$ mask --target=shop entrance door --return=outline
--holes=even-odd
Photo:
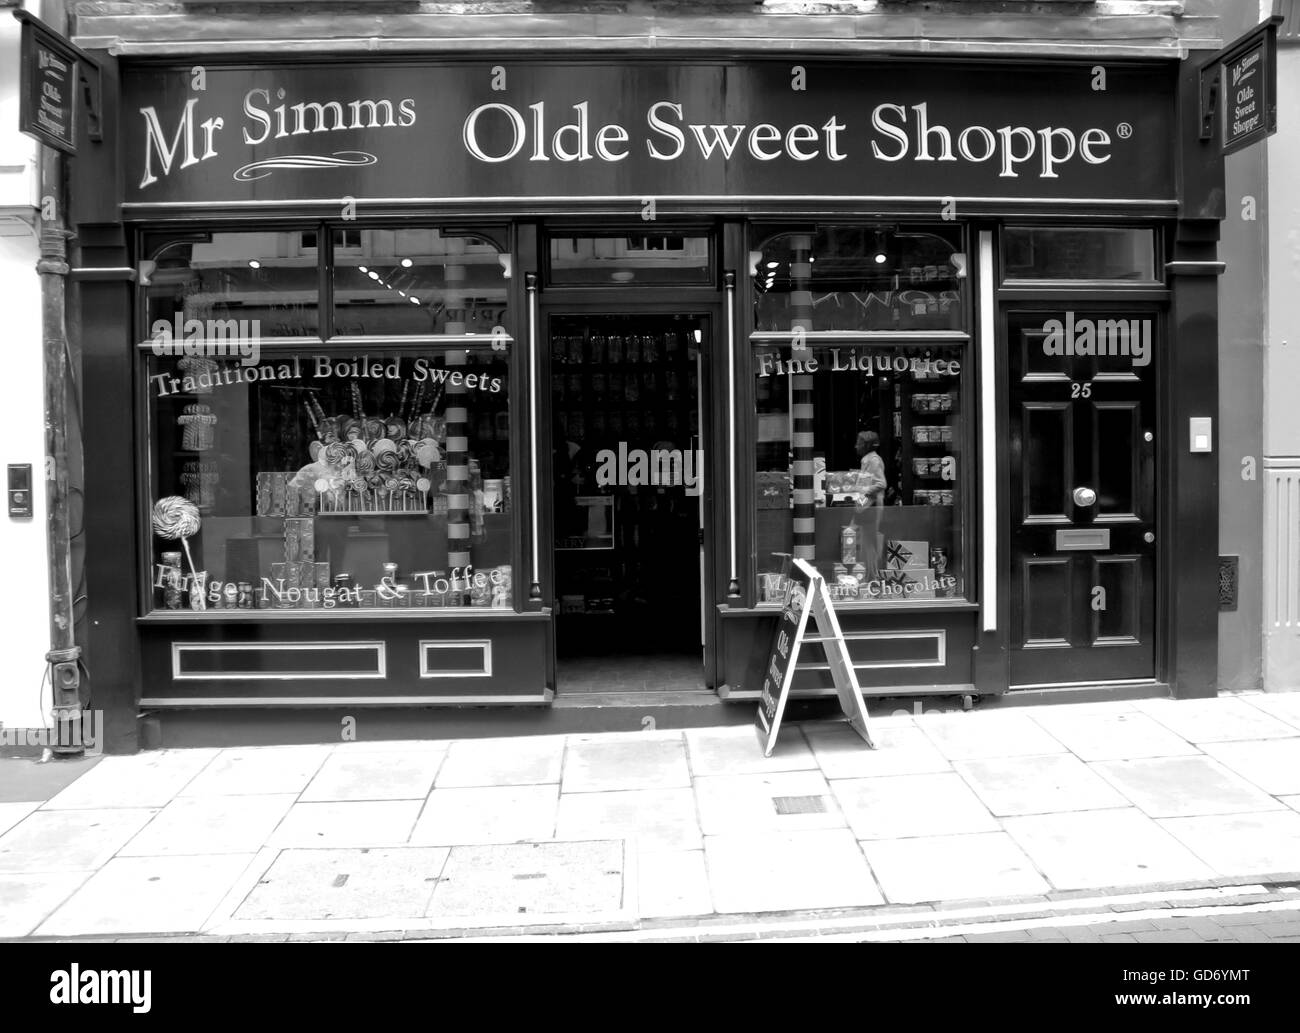
[[[705,317],[656,314],[612,315],[554,315],[549,320],[556,651],[559,693],[673,691],[703,691],[703,493],[705,487],[700,384],[708,326]]]
[[[1156,595],[1156,358],[1161,324],[1155,312],[1078,309],[1067,311],[1023,311],[1008,314],[1011,507],[1011,682],[1013,686],[1090,683],[1153,678]]]

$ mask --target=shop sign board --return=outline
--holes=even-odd
[[[141,66],[124,71],[121,116],[127,206],[272,204],[352,199],[357,203],[500,201],[516,205],[580,198],[603,202],[813,200],[826,197],[927,199],[945,199],[1139,201],[1168,204],[1175,196],[1174,71],[1168,63],[1118,63],[1106,69],[1104,89],[1092,62],[1032,64],[887,60],[614,61],[609,59],[460,61],[411,59],[263,65]]]
[[[770,757],[776,745],[802,645],[814,642],[821,644],[827,658],[841,707],[849,725],[871,746],[866,707],[825,580],[807,561],[796,559],[793,563],[781,614],[768,652],[756,723],[764,755]],[[808,638],[809,621],[817,627],[817,637]]]
[[[1248,147],[1274,134],[1277,130],[1277,31],[1284,18],[1276,14],[1214,56],[1202,69],[1203,139],[1212,133],[1217,108],[1220,147],[1223,154],[1230,154]]]
[[[79,56],[76,48],[38,20],[29,15],[22,18],[20,53],[19,130],[25,134],[66,153],[76,154],[75,127]]]

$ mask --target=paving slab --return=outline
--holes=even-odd
[[[580,839],[613,838],[635,840],[640,851],[688,851],[702,849],[702,838],[694,793],[689,789],[662,789],[593,793],[565,793],[560,796],[555,831],[556,839]]]
[[[426,914],[433,919],[462,918],[488,920],[504,916],[529,917],[540,915],[609,915],[625,907],[625,853],[622,841],[594,841],[466,846],[452,848]]]
[[[1004,816],[1098,809],[1130,806],[1129,801],[1072,754],[954,762],[955,769],[994,815]]]
[[[896,903],[914,903],[1016,896],[1045,893],[1051,888],[1025,854],[1008,835],[999,833],[928,837],[887,841],[863,841],[861,847],[888,901]]]
[[[42,801],[50,799],[103,760],[102,755],[70,758],[55,756],[45,762],[32,757],[0,757],[0,803]]]
[[[1300,737],[1245,743],[1214,743],[1204,745],[1205,752],[1218,760],[1225,766],[1268,793],[1275,795],[1300,794]]]
[[[998,822],[956,772],[921,775],[889,776],[831,781],[832,790],[856,838],[873,840],[999,831]]]
[[[691,772],[695,777],[706,776],[734,775],[816,769],[817,761],[797,726],[788,729],[779,737],[771,757],[764,757],[762,749],[758,748],[759,736],[755,725],[740,725],[720,728],[689,729],[685,733]]]
[[[302,793],[333,749],[328,746],[309,745],[226,749],[196,778],[182,790],[182,795],[230,795]]]
[[[565,793],[690,787],[691,781],[684,742],[679,732],[669,737],[649,733],[642,737],[634,737],[629,736],[594,739],[571,737],[568,745],[562,784]]]
[[[444,847],[402,847],[398,848],[310,849],[284,849],[233,915],[234,920],[318,921],[345,919],[418,919],[424,916],[450,851]]]
[[[146,826],[119,851],[119,856],[141,856],[232,853],[251,854],[260,848],[294,804],[296,797],[291,794],[261,796],[197,797],[178,797],[161,809]]]
[[[1003,818],[1005,829],[1055,889],[1101,888],[1209,879],[1214,871],[1150,818],[1135,809],[1126,809]]]
[[[67,872],[32,874],[0,874],[0,937],[20,937],[29,935],[58,907],[72,895],[90,876],[90,872]]]
[[[154,808],[114,808],[85,811],[59,810],[55,811],[39,810],[30,814],[12,830],[0,837],[0,872],[28,874],[93,870],[102,866],[148,823],[157,812]]]
[[[705,850],[713,903],[718,912],[765,912],[863,906],[885,903],[862,852],[851,831],[842,829],[795,832],[747,833],[705,837]]]
[[[1282,806],[1277,800],[1207,756],[1196,756],[1101,762],[1091,765],[1092,769],[1122,793],[1138,807],[1153,818],[1275,810]]]
[[[451,743],[436,782],[439,788],[556,784],[560,782],[566,741],[564,735],[486,739]]]
[[[989,711],[939,715],[919,718],[916,723],[941,754],[950,761],[1065,753],[1068,749],[1029,717],[1004,711],[998,712]]]
[[[1220,697],[1213,699],[1182,700],[1158,699],[1138,701],[1137,705],[1144,713],[1191,743],[1268,739],[1296,736],[1296,728],[1263,712],[1243,699],[1234,697]]]
[[[695,794],[699,810],[701,829],[707,836],[745,831],[794,831],[822,828],[843,828],[847,824],[825,778],[819,771],[794,771],[726,776],[700,777],[695,778]]]
[[[1196,747],[1152,718],[1138,711],[1078,713],[1057,713],[1044,711],[1035,715],[1034,720],[1083,761],[1093,761],[1191,755],[1200,753]]]
[[[298,803],[291,807],[267,841],[267,845],[273,847],[377,847],[406,845],[424,802],[402,800],[398,801],[359,801],[316,803]]]
[[[107,934],[198,932],[251,861],[254,855],[191,856],[114,858],[92,876],[36,930],[36,935],[61,936]]]
[[[875,749],[870,749],[858,734],[841,721],[831,724],[804,724],[803,731],[823,774],[830,779],[945,772],[951,770],[951,764],[935,747],[931,740],[911,722],[885,725],[872,720],[870,730]]]
[[[301,795],[303,802],[423,799],[431,790],[444,754],[442,750],[425,750],[408,753],[393,751],[335,751],[326,758]]]
[[[435,789],[426,802],[410,838],[412,845],[448,845],[506,843],[552,839],[555,833],[559,788],[555,785],[519,786]]]
[[[0,803],[0,836],[14,827],[31,813],[41,806],[41,801],[27,801],[25,802],[6,802]]]
[[[1244,702],[1285,723],[1294,727],[1300,732],[1300,692],[1276,692],[1272,693],[1244,694],[1238,697]]]
[[[705,915],[713,911],[704,851],[700,850],[640,853],[638,864],[638,908],[640,916],[650,918]]]
[[[1269,874],[1300,871],[1300,813],[1287,810],[1274,812],[1162,819],[1159,824],[1221,875]]]
[[[100,762],[44,804],[47,809],[72,809],[162,807],[206,768],[220,752],[213,749],[147,751],[129,756],[102,757]]]

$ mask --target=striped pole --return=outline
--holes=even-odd
[[[468,423],[468,412],[465,402],[466,389],[463,376],[453,381],[450,377],[446,382],[446,447],[448,512],[447,516],[448,568],[460,568],[463,578],[472,562],[471,547]],[[449,314],[460,312],[463,318],[464,303],[463,289],[466,272],[464,265],[447,262],[444,266],[444,305]],[[449,349],[445,354],[447,369],[462,368],[467,364],[467,351],[462,346]],[[465,241],[459,237],[444,238],[447,257],[464,255]],[[463,335],[465,330],[464,318],[458,321],[448,318],[444,332],[449,335]]]
[[[811,374],[791,374],[791,436],[793,459],[793,557],[811,562],[815,560],[814,429],[813,378]],[[802,234],[792,238],[791,281],[791,331],[795,336],[790,354],[793,358],[802,334],[812,330],[811,253],[812,235]]]

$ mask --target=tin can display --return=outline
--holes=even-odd
[[[239,582],[237,585],[237,599],[236,606],[240,609],[253,609],[253,594],[251,582]]]
[[[933,570],[936,577],[944,575],[947,569],[948,559],[946,548],[940,547],[932,547],[929,555],[930,566]]]
[[[208,609],[206,596],[207,588],[207,573],[203,571],[193,573],[190,585],[190,608],[195,611],[204,611]]]
[[[163,596],[164,608],[172,610],[178,610],[182,608],[183,603],[181,563],[181,552],[163,552],[162,557],[162,566]]]
[[[239,590],[238,585],[234,582],[227,581],[225,584],[222,592],[224,607],[228,609],[233,609],[238,606]]]
[[[858,562],[858,553],[859,537],[857,525],[849,524],[842,529],[840,534],[841,552],[841,562],[846,566],[851,566]]]

